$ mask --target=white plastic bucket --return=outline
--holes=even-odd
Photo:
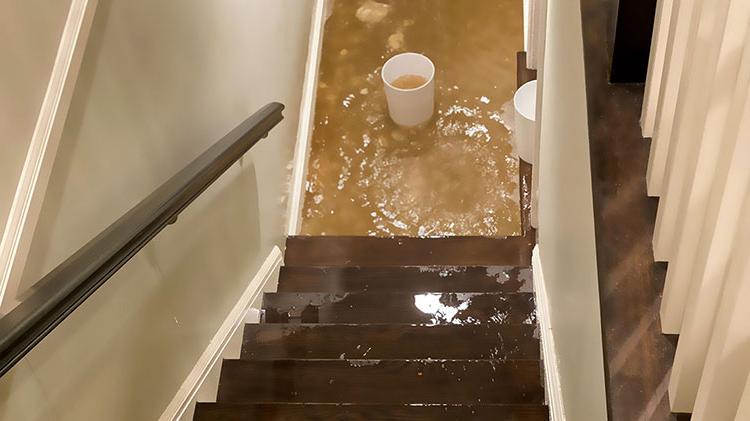
[[[397,124],[401,126],[411,127],[420,125],[431,119],[434,109],[435,85],[434,81],[435,73],[435,67],[431,60],[423,55],[415,53],[403,53],[392,57],[384,64],[381,74],[384,84],[389,114],[392,120]],[[423,77],[427,82],[422,86],[412,89],[403,89],[395,87],[392,84],[395,80],[404,75],[417,75]]]
[[[515,134],[514,138],[515,144],[515,149],[519,157],[530,164],[534,164],[533,159],[533,154],[535,130],[536,102],[536,91],[537,81],[533,80],[522,85],[516,92],[514,96],[515,122]]]

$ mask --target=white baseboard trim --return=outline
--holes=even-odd
[[[26,263],[34,231],[36,227],[63,129],[69,109],[97,5],[99,0],[73,0],[70,6],[49,80],[19,179],[7,221],[0,221],[4,226],[0,248],[0,314],[5,314],[18,304],[17,296],[22,273]]]
[[[533,249],[532,262],[532,268],[533,272],[535,296],[541,341],[542,345],[542,354],[545,372],[545,391],[552,421],[565,421],[564,407],[559,375],[557,356],[555,349],[555,345],[554,336],[551,327],[551,323],[549,311],[549,305],[538,245]]]
[[[300,112],[300,116],[294,157],[289,206],[288,211],[288,235],[297,235],[300,231],[302,211],[306,188],[307,167],[314,124],[314,113],[318,81],[318,75],[325,22],[331,10],[333,0],[317,0],[314,5],[305,76]]]
[[[260,296],[269,284],[274,281],[273,277],[283,260],[283,255],[279,247],[274,247],[220,327],[175,395],[160,417],[159,421],[179,421],[195,402],[196,396],[202,385],[212,370],[221,360],[229,342],[240,327],[244,325],[248,315],[253,313],[251,306]]]

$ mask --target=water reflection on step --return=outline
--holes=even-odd
[[[289,325],[277,324],[245,325],[241,358],[250,360],[289,359],[404,359],[415,360],[466,359],[474,360],[483,359],[540,359],[540,349],[537,326],[526,324],[506,325],[490,324],[461,326],[455,325],[417,326],[401,324],[395,325],[348,325],[302,324]]]
[[[361,324],[400,323],[424,325],[470,325],[493,324],[536,324],[533,294],[529,293],[381,293],[268,293],[264,297],[265,321],[269,323],[328,323]]]

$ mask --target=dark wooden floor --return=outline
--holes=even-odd
[[[404,324],[382,325],[338,325],[316,324],[283,325],[275,324],[249,324],[245,326],[241,359],[249,360],[300,359],[338,360],[342,355],[346,359],[394,359],[417,360],[427,355],[436,360],[465,360],[498,359],[539,360],[541,355],[535,324],[505,324],[467,325],[438,325],[426,329],[422,326]]]
[[[649,151],[649,141],[641,137],[639,121],[644,85],[608,85],[610,49],[607,36],[612,33],[613,13],[617,5],[617,0],[582,0],[583,28],[595,219],[608,402],[610,420],[617,421],[676,419],[670,414],[667,389],[675,342],[660,333],[659,309],[666,267],[653,261],[652,238],[658,200],[647,197],[645,177]]]

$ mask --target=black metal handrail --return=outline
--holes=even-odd
[[[52,271],[36,284],[32,293],[15,308],[0,320],[0,377],[7,372],[37,344],[100,287],[153,238],[168,225],[175,222],[179,213],[191,203],[209,186],[282,120],[284,105],[277,103],[271,103],[262,108],[221,139]]]

